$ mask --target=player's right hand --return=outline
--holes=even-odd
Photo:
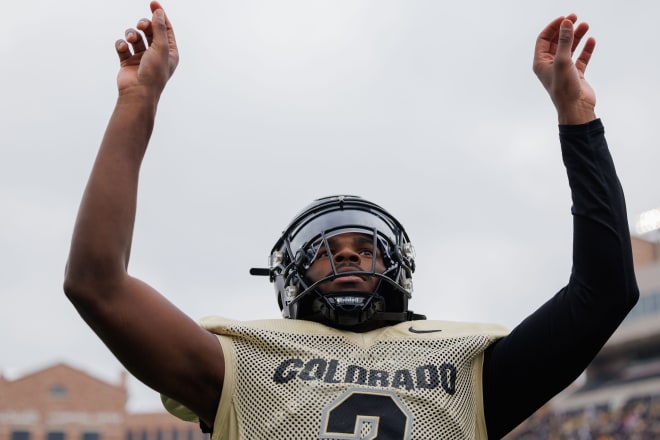
[[[595,94],[592,88],[585,78],[585,71],[594,51],[596,43],[594,38],[588,38],[574,63],[572,58],[578,45],[588,31],[589,27],[587,23],[575,24],[578,18],[574,13],[564,17],[559,17],[547,25],[540,34],[536,42],[533,67],[536,74],[548,92],[558,112],[559,122],[563,124],[579,124],[588,122],[596,118],[594,110],[596,102]]]
[[[152,20],[144,18],[138,21],[137,27],[126,30],[125,39],[116,40],[115,47],[120,60],[120,70],[117,77],[117,83],[120,96],[135,92],[141,95],[147,94],[158,97],[175,70],[179,60],[179,55],[172,26],[161,5],[156,1],[152,1],[150,5],[152,13]],[[144,36],[137,31],[142,31]]]

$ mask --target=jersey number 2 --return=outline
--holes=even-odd
[[[386,391],[376,391],[361,389],[349,389],[326,407],[323,411],[319,439],[364,440],[376,439],[383,440],[407,440],[411,438],[412,414],[396,394]]]

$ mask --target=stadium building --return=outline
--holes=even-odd
[[[0,376],[0,440],[208,440],[208,435],[203,434],[197,425],[182,421],[165,412],[151,413],[130,413],[126,411],[127,395],[126,381],[128,373],[122,372],[119,384],[109,384],[65,364],[57,364],[11,381]]]

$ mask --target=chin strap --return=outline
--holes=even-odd
[[[382,311],[373,312],[369,318],[363,319],[355,315],[367,313],[366,309],[349,313],[338,313],[334,311],[330,313],[325,313],[321,311],[316,312],[303,317],[298,318],[317,322],[334,327],[348,330],[372,322],[385,322],[389,324],[393,324],[402,322],[427,319],[425,315],[417,314],[411,311],[399,312],[380,312]]]
[[[400,322],[418,320],[425,320],[428,318],[424,315],[420,314],[416,314],[411,311],[404,312],[377,312],[371,320],[376,320],[391,321]]]

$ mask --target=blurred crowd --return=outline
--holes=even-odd
[[[505,438],[507,440],[534,440],[538,439],[559,440],[653,440],[660,439],[660,395],[634,397],[618,407],[607,405],[590,407],[575,411],[560,413],[547,409],[536,413]]]

